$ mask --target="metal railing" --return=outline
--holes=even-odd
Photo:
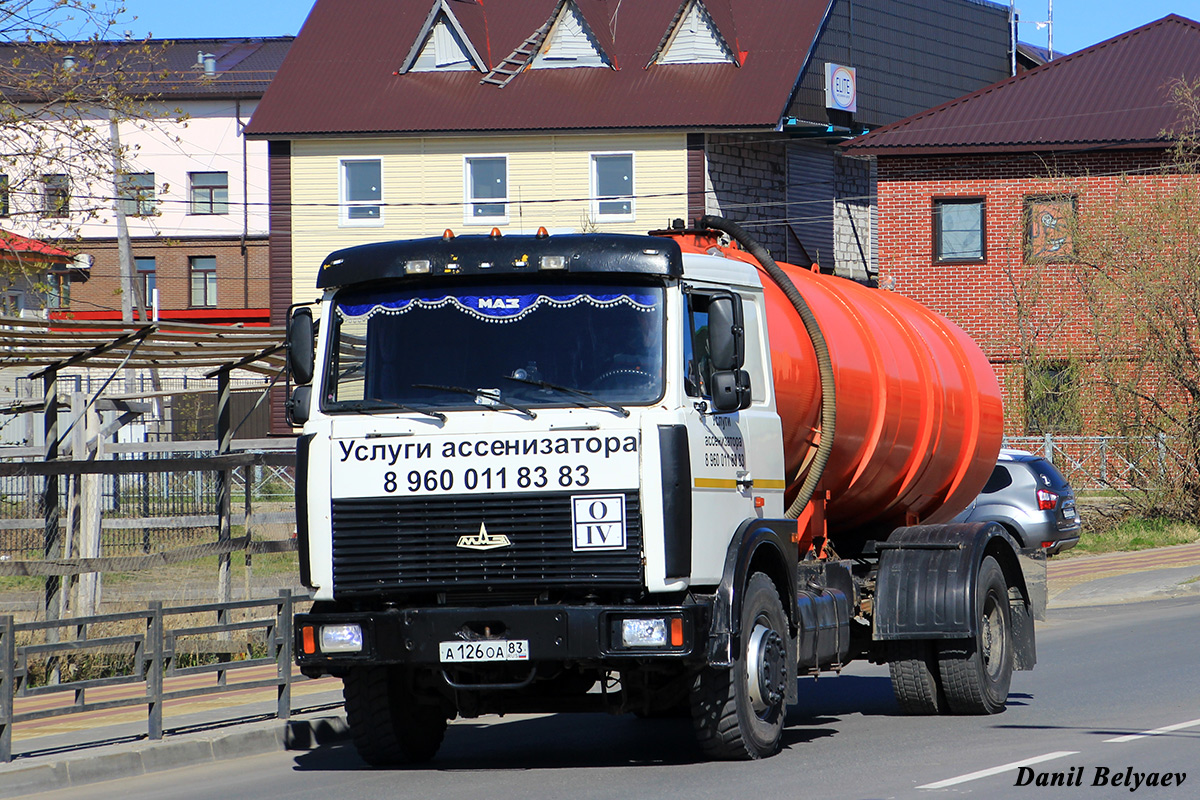
[[[153,601],[143,610],[57,620],[16,623],[12,616],[0,616],[0,763],[11,762],[14,724],[71,714],[142,705],[147,706],[147,729],[150,740],[163,738],[163,702],[236,690],[276,687],[275,717],[286,720],[291,713],[293,593],[283,589],[277,598],[163,608],[161,601]],[[128,656],[124,673],[69,680],[67,664],[85,656]],[[67,697],[69,704],[17,711],[17,700],[48,696]],[[241,649],[235,635],[244,636],[259,631],[264,650],[260,656]],[[274,677],[228,681],[229,674],[274,665]],[[172,626],[169,620],[214,614],[216,623]],[[128,695],[94,700],[97,690],[128,686]],[[186,686],[182,677],[215,674],[215,684]],[[123,624],[135,631],[93,636],[98,627]],[[214,663],[187,663],[202,653],[217,659]],[[43,670],[40,686],[31,679],[34,664]],[[231,621],[233,614],[262,610],[238,621]],[[233,661],[234,654],[249,656]]]
[[[1004,437],[1003,446],[1040,454],[1056,466],[1076,490],[1095,490],[1132,487],[1153,487],[1165,476],[1166,466],[1174,460],[1170,440],[1164,435],[1134,442],[1123,437],[1046,434],[1038,436]]]

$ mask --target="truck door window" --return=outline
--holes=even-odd
[[[685,389],[687,396],[696,397],[709,397],[709,378],[711,367],[708,356],[708,313],[709,295],[687,293],[685,297],[687,312],[687,326],[684,338]]]

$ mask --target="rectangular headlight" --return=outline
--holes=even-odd
[[[406,274],[426,274],[431,272],[431,261],[423,259],[410,260],[405,263],[405,270]]]
[[[666,620],[660,619],[622,619],[622,644],[626,647],[662,647],[667,645],[667,627]]]
[[[543,255],[540,260],[540,269],[545,270],[562,270],[566,268],[566,260],[564,255]]]
[[[344,652],[361,652],[363,648],[363,639],[361,625],[348,623],[344,624],[323,625],[320,629],[320,650],[325,653]]]

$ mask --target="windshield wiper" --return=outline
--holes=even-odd
[[[502,376],[513,381],[574,396],[591,401],[590,405],[581,403],[585,408],[589,405],[604,407],[616,411],[624,417],[630,417],[630,412],[622,406],[605,401],[595,397],[591,393],[586,391],[552,383],[542,380],[516,377],[515,375]]]
[[[421,388],[445,391],[476,397],[485,397],[492,403],[479,403],[483,407],[498,411],[497,405],[522,413],[531,419],[536,419],[536,414],[528,408],[514,404],[501,398],[498,392],[495,394],[477,389],[455,386],[417,383],[412,385],[413,388]]]
[[[358,413],[366,413],[370,410],[395,410],[404,412],[421,414],[435,418],[442,422],[446,421],[446,415],[442,413],[401,404],[393,401],[374,398],[346,403],[345,407]]]

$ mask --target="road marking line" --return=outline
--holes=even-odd
[[[1171,725],[1151,730],[1136,734],[1132,734],[1105,740],[1104,741],[1110,743],[1123,743],[1136,740],[1142,738],[1158,735],[1192,727],[1200,726],[1200,719],[1190,721]]]
[[[957,777],[915,787],[919,789],[939,789],[983,778],[989,777],[1022,767],[1040,763],[1076,754],[1080,751],[1059,751],[971,773]]]

